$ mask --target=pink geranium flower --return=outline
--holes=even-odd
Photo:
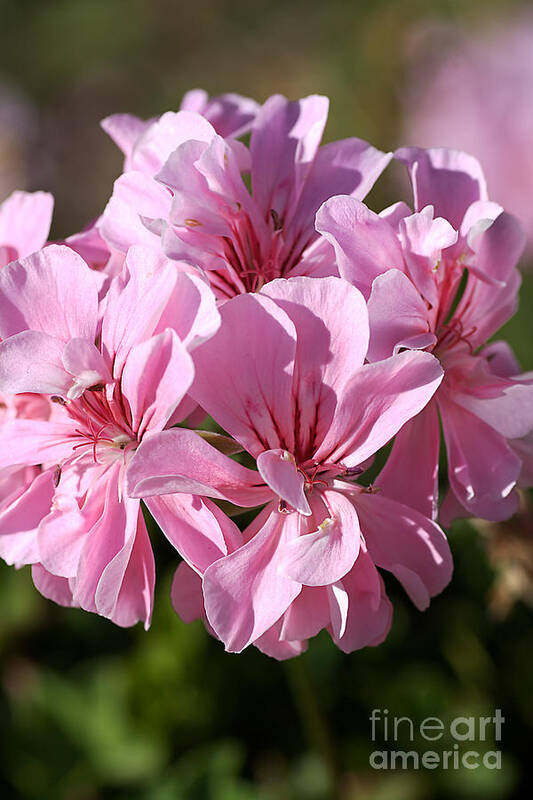
[[[505,18],[491,20],[489,14],[484,26],[426,25],[417,34],[423,51],[415,61],[407,90],[403,92],[404,110],[403,139],[425,147],[444,146],[465,150],[478,158],[486,174],[491,195],[522,221],[528,236],[528,256],[533,255],[533,211],[531,200],[533,189],[533,160],[531,152],[531,141],[533,137],[533,111],[531,101],[533,90],[533,17],[530,10],[523,13],[513,12],[520,5],[504,10]]]
[[[292,103],[277,94],[266,101],[253,122],[249,149],[232,139],[223,139],[204,118],[185,111],[160,119],[160,130],[151,132],[150,148],[140,164],[128,163],[131,170],[118,179],[102,221],[101,232],[112,248],[123,251],[134,242],[152,242],[158,237],[164,252],[171,258],[186,261],[204,270],[219,298],[225,299],[239,293],[256,290],[272,278],[303,274],[315,276],[337,274],[331,247],[319,240],[314,227],[315,212],[325,199],[342,191],[363,199],[391,158],[356,137],[319,147],[328,112],[328,100],[315,95]],[[251,173],[250,192],[243,178],[244,173]],[[151,179],[146,168],[147,158],[150,162]],[[163,137],[168,148],[158,143]]]
[[[471,156],[451,150],[421,150],[413,148],[398,151],[396,157],[408,165],[414,189],[415,214],[402,202],[378,215],[350,197],[334,197],[317,214],[317,227],[336,249],[340,274],[366,293],[371,323],[370,360],[381,360],[404,348],[428,349],[440,359],[446,375],[433,401],[399,433],[379,483],[395,498],[404,498],[427,515],[436,514],[440,430],[439,415],[446,441],[451,492],[443,510],[445,520],[467,513],[497,521],[511,516],[517,508],[516,486],[522,462],[507,440],[524,437],[533,427],[533,389],[520,381],[494,375],[480,347],[515,312],[520,278],[516,265],[524,245],[524,235],[516,220],[488,199],[480,166]],[[403,468],[407,457],[413,466],[407,471]]]
[[[19,191],[15,191],[4,201],[0,205],[0,268],[12,261],[29,255],[43,247],[48,238],[52,217],[54,201],[51,194],[44,192],[31,193]]]
[[[142,439],[165,427],[192,383],[194,367],[190,352],[218,329],[219,317],[211,291],[199,278],[191,277],[144,247],[133,248],[127,255],[123,271],[112,282],[103,306],[99,306],[97,277],[76,253],[64,246],[52,245],[28,258],[5,267],[0,273],[0,390],[11,395],[29,392],[49,396],[54,413],[40,418],[15,416],[0,426],[0,468],[32,470],[27,488],[4,502],[0,511],[0,552],[10,563],[32,563],[35,585],[49,598],[102,614],[120,625],[150,622],[153,600],[154,568],[153,555],[138,500],[130,499],[125,492],[124,473]],[[165,497],[161,505],[166,515],[163,527],[170,540],[179,538],[197,510],[208,530],[231,526],[198,499]],[[235,464],[236,473],[243,481],[248,472]]]
[[[228,555],[212,550],[200,565],[198,543],[190,539],[180,551],[187,563],[178,570],[172,596],[186,620],[203,613],[199,591],[201,578],[207,623],[230,651],[239,651],[251,643],[279,659],[294,655],[305,646],[305,641],[326,626],[337,645],[346,651],[381,642],[388,630],[392,611],[375,565],[393,571],[420,609],[447,584],[451,573],[451,558],[444,535],[435,523],[384,493],[354,482],[368,460],[427,404],[443,378],[437,359],[426,353],[406,352],[376,364],[364,364],[369,338],[368,313],[361,293],[339,278],[314,279],[301,277],[271,282],[260,293],[239,296],[221,306],[222,325],[216,335],[198,349],[192,396],[256,461],[259,472],[249,489],[244,483],[240,491],[259,491],[257,484],[262,481],[270,501],[239,539],[226,543]],[[197,435],[177,429],[152,435],[142,443],[127,473],[132,496],[160,494],[200,487],[205,494],[227,493],[234,462],[216,453],[216,462]]]

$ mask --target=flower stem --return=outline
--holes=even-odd
[[[339,798],[339,772],[333,738],[323,711],[318,701],[318,691],[303,659],[299,657],[284,662],[288,682],[292,696],[310,747],[321,754],[330,776],[332,791],[332,797]]]

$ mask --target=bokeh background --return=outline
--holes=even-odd
[[[118,629],[104,619],[47,603],[33,589],[29,572],[0,566],[0,797],[33,800],[294,800],[419,800],[527,798],[533,733],[533,520],[527,496],[520,516],[503,526],[458,523],[449,534],[456,564],[454,581],[425,614],[417,613],[391,579],[386,582],[396,610],[393,628],[386,644],[345,657],[321,634],[301,658],[281,665],[252,649],[238,656],[225,654],[198,623],[183,625],[170,608],[169,591],[176,555],[161,537],[155,543],[159,579],[154,620],[151,631]],[[402,143],[464,146],[477,151],[485,162],[492,196],[513,208],[528,226],[533,207],[533,23],[525,5],[501,0],[212,0],[3,0],[0,5],[0,200],[15,188],[48,189],[57,197],[53,236],[61,237],[77,231],[100,212],[121,169],[121,156],[99,128],[99,119],[119,110],[150,116],[177,107],[185,90],[201,86],[212,94],[232,90],[262,100],[276,91],[294,98],[318,91],[332,98],[327,139],[358,135],[387,150]],[[502,770],[375,771],[368,766],[369,753],[381,745],[371,742],[369,716],[374,707],[420,722],[424,717],[491,716],[498,707],[504,712]],[[533,369],[533,273],[525,255],[521,309],[505,330],[525,369]],[[397,199],[404,186],[398,172],[390,168],[368,201],[377,209]],[[395,749],[428,750],[427,741],[405,737]],[[472,749],[493,749],[489,740]]]

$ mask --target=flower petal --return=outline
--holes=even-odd
[[[451,488],[461,503],[472,515],[493,521],[499,521],[506,519],[514,513],[516,502],[512,495],[512,491],[519,477],[521,466],[520,460],[507,443],[506,439],[478,417],[450,400],[447,399],[439,404],[448,457],[448,471]]]
[[[222,323],[217,333],[195,351],[196,376],[191,392],[194,399],[229,433],[254,456],[266,449],[284,448],[292,452],[294,443],[292,383],[296,345],[296,332],[293,324],[286,314],[273,300],[260,294],[252,295],[240,295],[225,303],[220,310]]]
[[[417,341],[427,348],[436,342],[436,337],[431,333],[427,306],[409,278],[398,270],[392,269],[374,279],[368,303],[371,336],[368,357],[369,361],[377,361],[390,357],[408,342]],[[413,337],[424,337],[421,341]]]
[[[368,298],[373,280],[379,275],[392,268],[403,270],[404,264],[403,256],[396,233],[387,220],[372,212],[361,202],[354,197],[338,196],[327,200],[319,210],[316,217],[316,228],[334,247],[340,275],[356,287]]]
[[[375,481],[375,485],[388,497],[417,510],[430,519],[436,519],[438,508],[438,478],[440,439],[440,427],[437,406],[434,401],[430,401],[422,411],[404,425],[396,435],[392,448],[384,467]]]
[[[50,193],[40,191],[31,193],[20,191],[14,191],[0,206],[0,244],[7,245],[16,251],[16,258],[24,258],[42,248],[46,243],[49,233],[52,217],[54,202],[54,197]]]
[[[429,401],[441,382],[443,374],[440,364],[432,355],[419,351],[405,351],[386,360],[363,366],[349,382],[339,401],[331,428],[315,455],[317,461],[325,460],[340,461],[347,467],[359,465],[372,455],[392,438],[406,422],[420,412]]]
[[[441,592],[451,579],[453,565],[450,551],[445,535],[439,526],[415,510],[388,497],[382,492],[362,492],[353,498],[370,555],[375,564],[393,573],[402,584],[413,602],[422,611],[429,605],[430,598]]]
[[[283,551],[279,570],[286,576],[307,586],[325,586],[337,582],[351,569],[359,553],[360,539],[360,532],[357,514],[352,503],[338,492],[326,490],[323,495],[332,515],[324,519],[319,525],[317,531],[301,535],[287,544]]]
[[[280,449],[263,451],[257,458],[257,465],[260,475],[275,493],[297,511],[305,515],[311,515],[311,510],[304,491],[304,477],[301,472],[298,472],[296,463],[292,454]]]
[[[448,220],[455,229],[459,230],[466,211],[473,202],[480,200],[487,200],[486,182],[479,162],[474,157],[463,152],[447,148],[424,149],[415,147],[398,149],[393,156],[408,167],[413,187],[415,206],[417,212],[428,205],[434,205],[435,215]]]
[[[171,329],[167,330],[139,344],[133,346],[126,359],[121,379],[122,393],[129,403],[132,416],[132,428],[139,438],[147,431],[157,431],[162,429],[190,387],[194,376],[194,366],[191,358],[181,341]]]
[[[301,585],[280,574],[279,567],[281,557],[287,543],[297,536],[297,513],[286,515],[273,511],[259,532],[246,544],[231,554],[213,563],[206,571],[203,582],[206,613],[210,624],[229,652],[239,652],[263,634],[278,620],[301,590]]]
[[[149,497],[155,495],[171,494],[175,492],[204,495],[226,500],[245,506],[254,506],[265,502],[273,496],[271,490],[264,485],[259,474],[240,465],[211,446],[195,432],[184,429],[176,428],[157,433],[153,433],[142,442],[129,465],[127,472],[128,493],[132,497]]]
[[[65,342],[76,337],[94,341],[98,322],[98,293],[97,278],[80,256],[67,246],[51,245],[19,261],[12,263],[0,270],[0,338],[4,339],[25,330],[40,331]]]
[[[294,277],[289,280],[283,279],[274,280],[263,288],[261,293],[271,297],[287,314],[295,326],[297,337],[293,390],[297,406],[297,445],[303,453],[313,449],[313,440],[320,441],[330,426],[338,396],[342,393],[343,388],[354,372],[364,363],[369,340],[368,313],[363,296],[352,286],[338,277],[327,277],[319,280],[308,277]]]
[[[73,382],[73,378],[64,367],[63,361],[64,341],[42,332],[29,330],[14,335],[0,342],[0,391],[12,394],[28,392],[39,394],[52,394],[66,396]]]

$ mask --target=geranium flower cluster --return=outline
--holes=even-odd
[[[0,208],[0,556],[17,567],[30,564],[36,589],[58,603],[95,612],[122,626],[151,621],[156,567],[144,515],[150,513],[181,559],[172,586],[172,604],[185,622],[201,617],[209,631],[234,653],[252,644],[279,660],[299,654],[322,628],[344,652],[382,642],[390,628],[392,611],[380,570],[391,572],[420,610],[451,580],[452,558],[441,524],[468,515],[502,521],[517,510],[517,488],[533,478],[533,375],[522,374],[507,344],[487,341],[516,310],[523,233],[515,220],[488,197],[480,165],[459,151],[408,149],[385,154],[357,137],[320,145],[328,111],[328,100],[314,95],[293,103],[275,95],[262,104],[231,94],[211,99],[197,90],[185,96],[180,110],[146,121],[124,114],[105,119],[102,127],[125,153],[124,169],[100,218],[61,243],[47,242],[52,211],[51,195],[14,193]],[[413,187],[414,209],[400,201],[376,215],[362,201],[392,158],[407,164]],[[252,521],[241,531],[234,518],[246,510]],[[448,480],[438,472],[442,449],[446,449]],[[449,487],[440,503],[439,485]]]

